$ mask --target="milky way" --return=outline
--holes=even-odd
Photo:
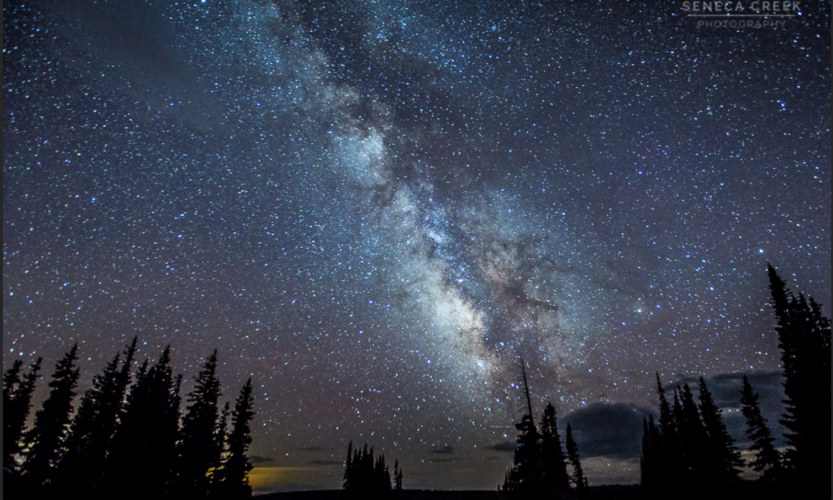
[[[347,441],[368,442],[405,465],[406,487],[494,488],[511,460],[512,423],[520,417],[519,358],[528,363],[535,406],[552,400],[561,416],[595,405],[653,405],[656,370],[666,378],[778,371],[780,359],[767,302],[766,262],[774,264],[792,287],[830,305],[830,4],[808,4],[777,28],[730,29],[701,26],[677,1],[660,6],[557,3],[309,3],[207,0],[200,2],[7,2],[4,6],[4,362],[42,355],[49,366],[76,341],[81,346],[83,386],[135,334],[142,342],[141,354],[155,358],[169,342],[186,391],[206,355],[218,348],[225,399],[231,398],[250,375],[258,388],[252,452],[263,465],[304,467],[311,478],[293,487],[338,487]],[[589,469],[616,480],[637,481],[636,469],[614,472]],[[290,487],[277,476],[260,491]]]

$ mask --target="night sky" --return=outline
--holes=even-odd
[[[83,392],[96,372],[137,334],[141,359],[155,359],[171,343],[174,370],[185,374],[185,395],[206,356],[217,347],[224,400],[233,399],[250,375],[256,388],[252,482],[257,492],[340,487],[347,442],[368,443],[404,467],[405,488],[495,489],[512,461],[513,423],[521,418],[520,355],[527,364],[537,419],[548,400],[556,406],[562,430],[572,422],[590,484],[637,482],[642,416],[656,406],[656,370],[668,386],[703,375],[709,380],[733,432],[744,446],[738,377],[747,372],[773,425],[780,412],[780,358],[768,296],[766,262],[771,262],[792,289],[810,293],[831,314],[830,2],[802,2],[792,17],[730,19],[783,22],[778,28],[707,28],[678,2],[416,2],[160,1],[53,1],[3,4],[3,362],[44,356],[44,374],[77,341],[80,348]],[[42,380],[37,401],[48,393]]]

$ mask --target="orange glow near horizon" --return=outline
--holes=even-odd
[[[277,491],[308,490],[313,489],[340,488],[342,471],[340,466],[336,473],[328,473],[327,468],[315,467],[296,467],[272,466],[270,467],[255,467],[248,474],[249,483],[255,494]]]

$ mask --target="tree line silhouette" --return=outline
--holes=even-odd
[[[220,381],[216,378],[217,350],[210,355],[201,368],[183,414],[180,393],[182,375],[173,376],[169,345],[154,364],[144,359],[135,374],[131,373],[137,342],[136,337],[123,353],[118,353],[93,380],[73,416],[73,403],[79,378],[77,343],[58,362],[49,384],[50,394],[35,414],[33,427],[24,428],[32,406],[32,398],[42,359],[38,359],[22,374],[22,361],[17,360],[3,374],[3,466],[4,494],[11,498],[110,498],[115,495],[127,499],[163,498],[230,499],[250,497],[252,492],[246,476],[252,467],[246,454],[251,441],[249,425],[254,415],[251,377],[243,386],[232,410],[227,402],[221,411],[217,405],[221,394]]]
[[[788,429],[785,435],[788,446],[783,453],[775,448],[773,435],[758,405],[758,397],[745,375],[741,392],[741,410],[747,422],[746,435],[753,443],[750,449],[755,455],[750,467],[761,474],[759,481],[778,487],[787,487],[801,494],[802,498],[830,498],[831,444],[831,337],[830,320],[821,314],[820,306],[811,298],[793,295],[772,266],[768,265],[769,284],[784,372],[785,411],[779,421]],[[652,416],[643,421],[643,440],[641,461],[641,483],[645,491],[656,497],[665,496],[679,486],[681,480],[701,492],[719,490],[737,482],[743,461],[733,439],[728,433],[703,377],[699,378],[699,405],[695,403],[688,384],[674,388],[673,403],[669,403],[657,373],[657,389],[659,397],[659,422],[655,422]]]
[[[568,424],[566,431],[566,457],[562,447],[557,425],[555,408],[548,402],[540,421],[540,429],[534,422],[530,396],[524,362],[521,358],[522,381],[526,403],[526,408],[520,422],[515,424],[518,434],[514,457],[514,466],[507,471],[503,485],[497,488],[516,498],[530,499],[563,497],[573,489],[580,496],[584,495],[588,487],[588,482],[581,465],[578,447],[572,436],[572,427]],[[573,474],[568,473],[566,460],[571,463]]]
[[[652,414],[647,420],[643,419],[643,447],[641,459],[641,484],[646,491],[663,492],[682,479],[690,484],[718,486],[739,479],[739,469],[743,464],[733,439],[728,433],[719,410],[703,378],[699,377],[699,405],[695,403],[692,391],[687,383],[674,389],[673,405],[667,400],[658,375],[657,382],[660,404],[659,423],[655,422]]]
[[[376,458],[371,447],[369,451],[366,443],[363,450],[353,450],[351,440],[348,446],[347,457],[343,482],[343,488],[346,499],[359,499],[380,500],[398,497],[402,489],[403,473],[396,459],[394,466],[393,486],[391,482],[391,475],[383,454]]]

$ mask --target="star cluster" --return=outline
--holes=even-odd
[[[184,392],[205,356],[218,347],[225,398],[231,398],[250,375],[257,388],[252,453],[264,463],[312,470],[306,487],[338,487],[347,441],[369,441],[405,466],[406,487],[494,488],[512,459],[503,451],[519,415],[519,357],[528,364],[535,405],[553,401],[562,417],[593,403],[652,405],[656,370],[666,377],[778,370],[780,358],[767,301],[766,261],[772,262],[793,286],[830,305],[830,2],[815,3],[777,29],[706,28],[682,11],[682,2],[659,5],[558,2],[278,2],[208,0],[184,2],[62,2],[4,3],[4,163],[3,362],[43,355],[48,366],[78,341],[84,382],[136,334],[142,354],[154,358],[170,343],[174,364],[186,377]],[[608,476],[635,482],[638,468]]]

